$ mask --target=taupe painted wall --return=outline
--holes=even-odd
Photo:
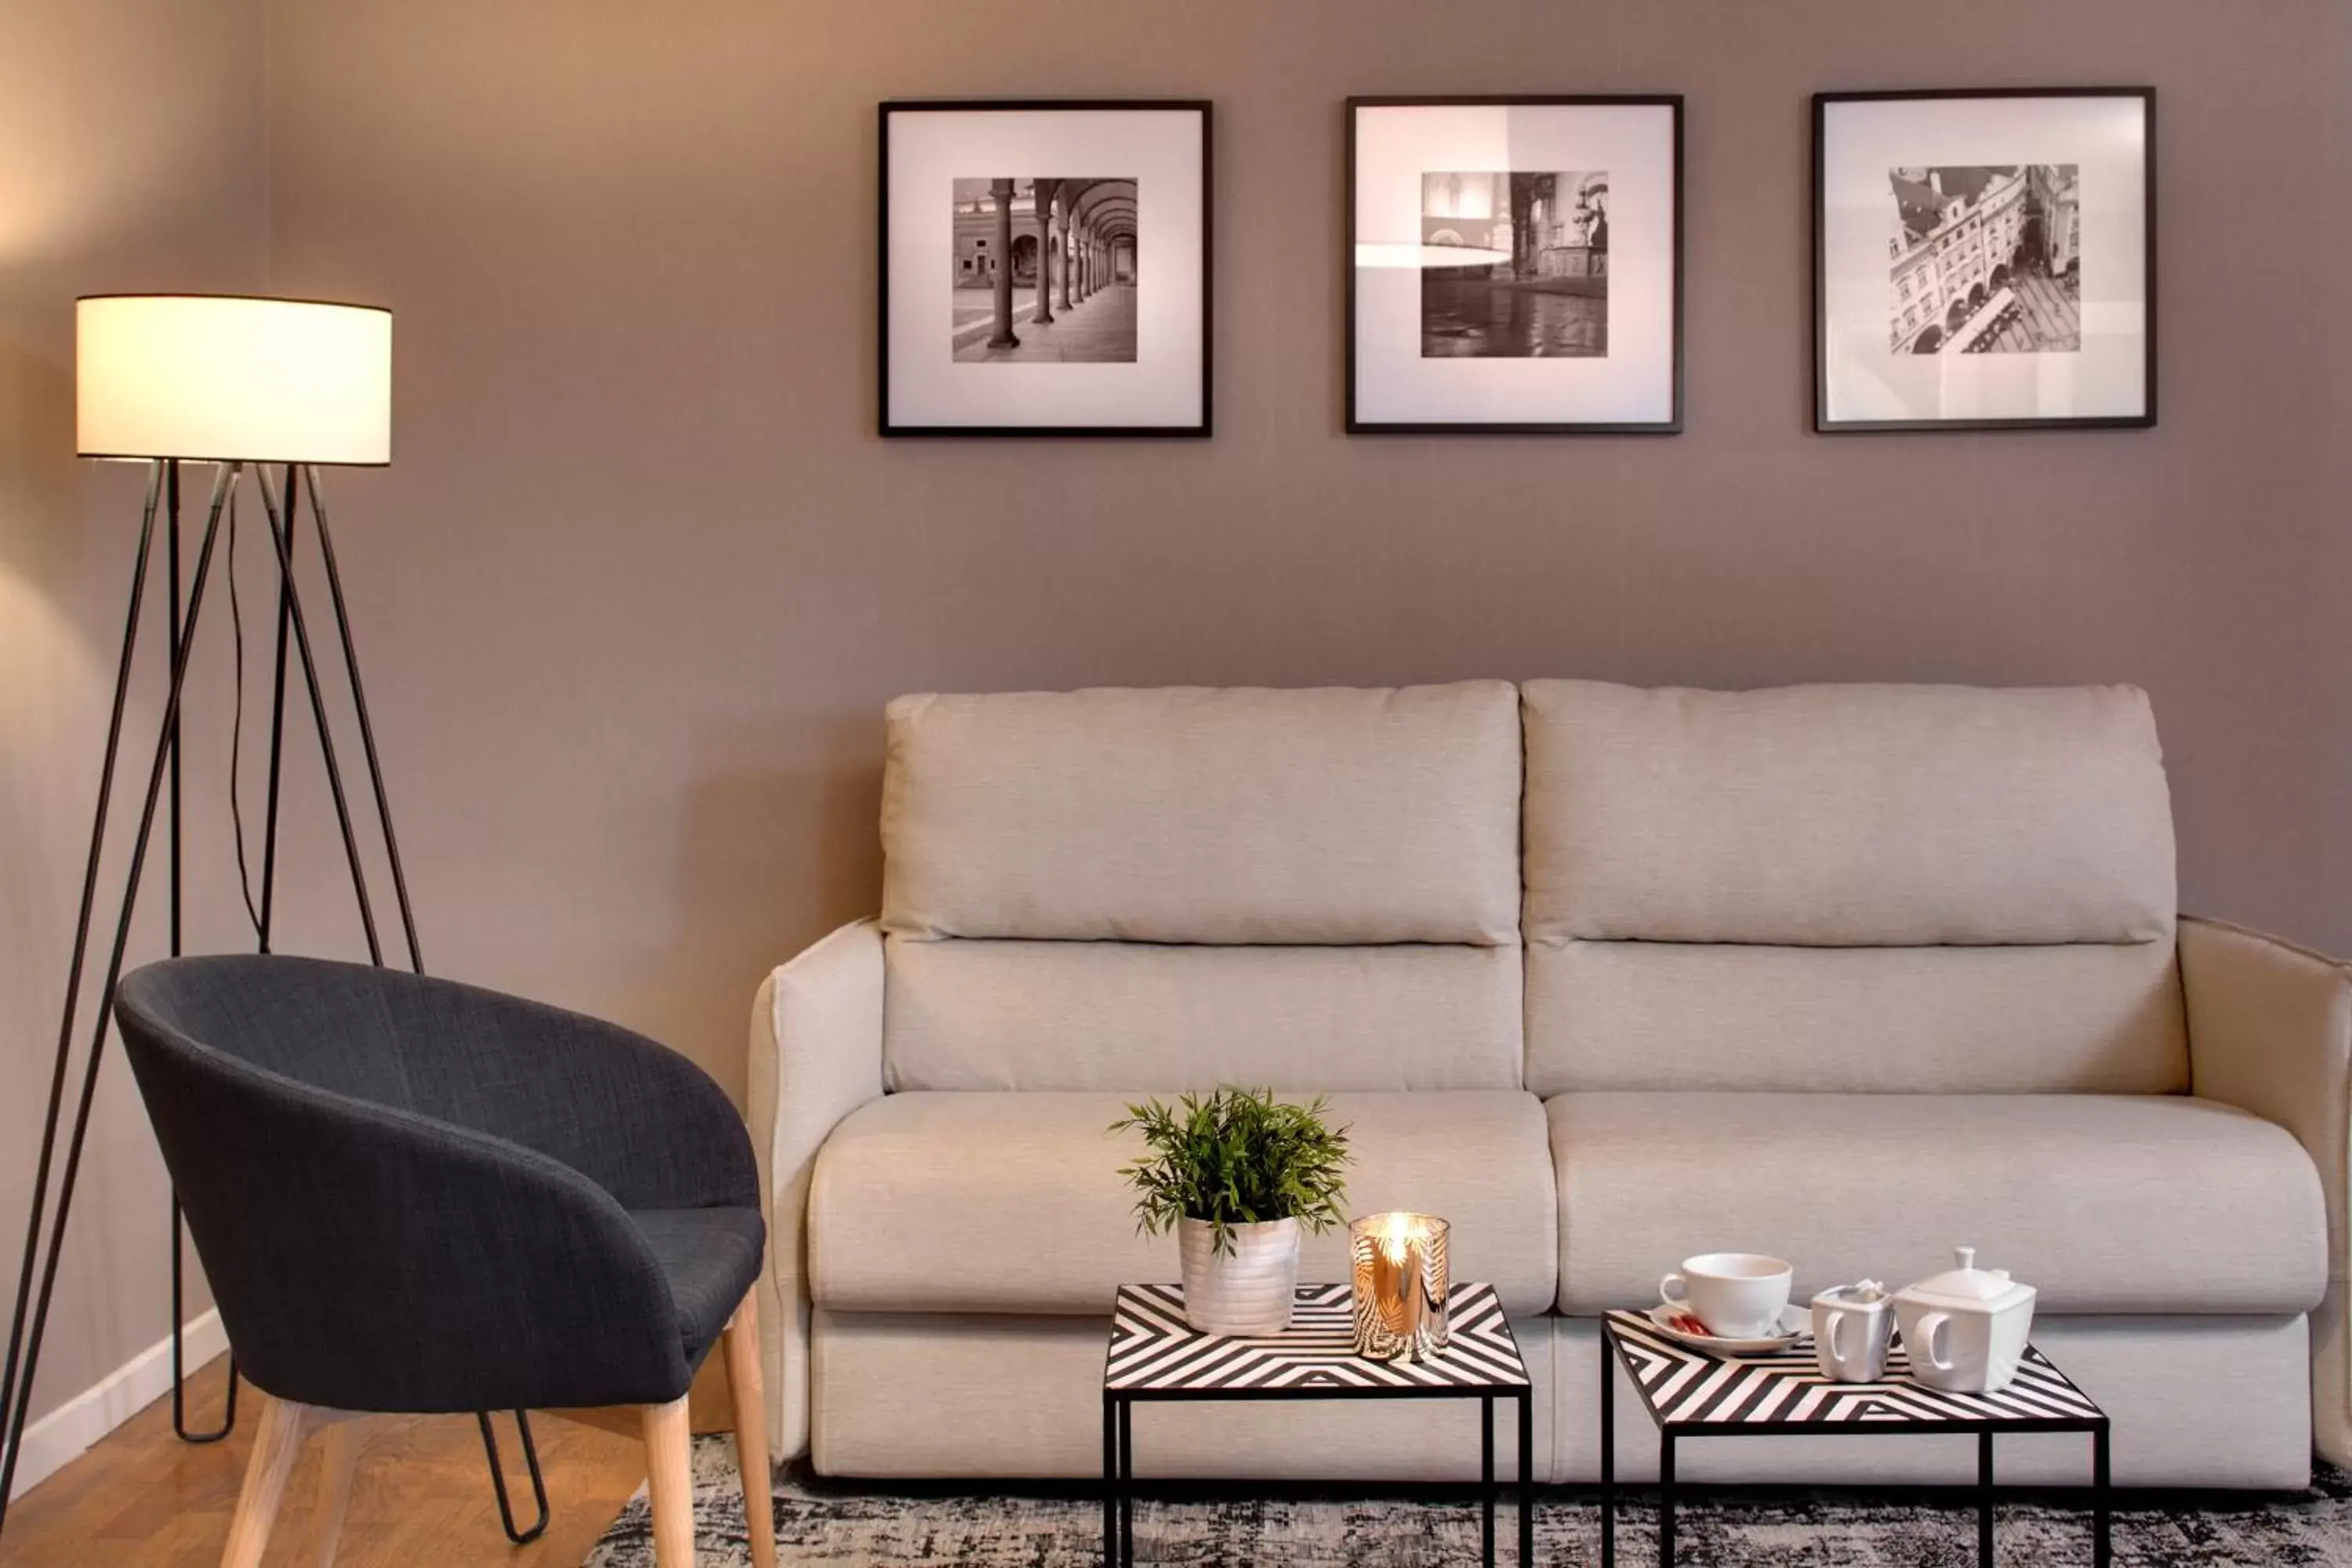
[[[452,0],[281,4],[272,9],[274,276],[281,288],[385,301],[399,310],[398,462],[341,484],[385,731],[434,943],[452,969],[619,1016],[673,1039],[738,1085],[745,1002],[765,966],[876,900],[879,704],[898,690],[1170,682],[1384,682],[1544,674],[1731,685],[1830,679],[2141,682],[2152,691],[2169,751],[2189,902],[2341,947],[2352,939],[2318,848],[2331,813],[2321,742],[2342,706],[2314,647],[2336,637],[2315,553],[2340,521],[2321,454],[2342,424],[2322,324],[2344,268],[2333,143],[2347,68],[2341,6],[2098,0],[1929,5],[1232,0],[1210,4],[476,5]],[[1809,433],[1808,94],[1818,88],[2153,82],[2160,100],[2163,425],[2148,433],[1819,438]],[[1339,434],[1341,100],[1350,92],[1678,90],[1687,94],[1688,421],[1671,439],[1377,439]],[[1206,444],[884,443],[873,434],[874,102],[887,95],[1200,94],[1217,102],[1217,436]]]
[[[138,519],[137,471],[86,468],[74,460],[72,300],[78,293],[131,289],[255,289],[266,282],[268,247],[262,11],[256,0],[6,0],[0,4],[0,1313],[12,1306],[39,1132]],[[167,1333],[166,1186],[137,1097],[117,1056],[102,1081],[33,1408],[36,1417],[103,1377]],[[152,625],[128,752],[142,771],[151,751],[163,667],[159,621]],[[211,846],[196,845],[191,868],[209,877],[219,864]],[[152,920],[141,928],[142,950],[160,952],[163,931]],[[219,931],[209,902],[194,911],[202,935]],[[209,775],[226,762],[208,746],[195,755]],[[192,787],[191,806],[209,813],[213,797]]]
[[[676,1042],[739,1089],[748,998],[766,967],[877,900],[880,703],[898,690],[1171,682],[1365,683],[1547,674],[1726,685],[1837,679],[2141,682],[2153,692],[2173,769],[2187,902],[2340,948],[2352,947],[2340,617],[2344,467],[2327,450],[2352,412],[2339,317],[2351,21],[2328,0],[1982,0],[1967,10],[1879,0],[1413,3],[1400,0],[644,5],[634,0],[269,0],[266,142],[230,182],[267,209],[273,289],[388,303],[398,311],[396,465],[332,479],[339,528],[433,965],[623,1019]],[[1808,93],[1831,87],[2153,82],[2160,99],[2163,425],[2153,432],[1825,439],[1809,434]],[[1687,432],[1648,439],[1350,439],[1339,435],[1341,99],[1353,92],[1679,90],[1688,96]],[[874,102],[889,95],[1184,94],[1217,102],[1217,437],[1206,444],[882,443],[873,433]],[[80,668],[47,701],[37,754],[11,765],[10,842],[38,846],[10,992],[48,1007],[75,829],[100,697]],[[39,343],[49,413],[4,438],[39,446],[59,529],[80,503],[60,449],[67,298],[104,283],[189,286],[176,259],[136,279],[79,264],[5,283],[17,342]],[[313,772],[297,779],[292,945],[355,952]],[[35,575],[34,608],[88,665],[119,593],[120,533]],[[216,94],[252,105],[258,52],[202,61]],[[135,504],[134,479],[89,477],[78,493],[110,520]]]

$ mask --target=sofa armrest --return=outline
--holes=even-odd
[[[820,1146],[845,1116],[882,1095],[883,942],[877,922],[865,920],[842,927],[772,972],[758,991],[751,1021],[749,1084],[750,1116],[770,1233],[761,1318],[772,1458],[780,1464],[805,1451],[810,1435],[809,1300],[804,1220],[811,1172]]]
[[[2217,921],[2184,918],[2179,926],[2179,957],[2185,1000],[2194,1093],[2259,1115],[2294,1132],[2317,1165],[2326,1197],[2329,1258],[2328,1295],[2313,1320],[2314,1425],[2316,1446],[2332,1463],[2352,1466],[2352,1346],[2347,1346],[2347,1186],[2352,1186],[2352,966],[2259,933]]]

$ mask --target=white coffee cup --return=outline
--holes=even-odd
[[[1777,1333],[1791,1290],[1792,1267],[1787,1260],[1758,1254],[1716,1253],[1685,1258],[1678,1271],[1665,1275],[1659,1289],[1664,1302],[1691,1311],[1718,1338],[1753,1338]]]

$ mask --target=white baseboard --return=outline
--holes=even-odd
[[[89,1389],[26,1427],[10,1498],[19,1497],[68,1464],[131,1415],[170,1392],[173,1373],[168,1335]],[[192,1373],[227,1349],[226,1335],[216,1310],[188,1322],[184,1331],[184,1363]]]

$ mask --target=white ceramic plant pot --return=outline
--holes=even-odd
[[[1234,1250],[1221,1256],[1215,1249],[1214,1227],[1208,1222],[1186,1217],[1180,1221],[1179,1235],[1186,1319],[1195,1330],[1218,1334],[1256,1337],[1277,1335],[1288,1328],[1298,1271],[1300,1228],[1296,1217],[1228,1226]]]

